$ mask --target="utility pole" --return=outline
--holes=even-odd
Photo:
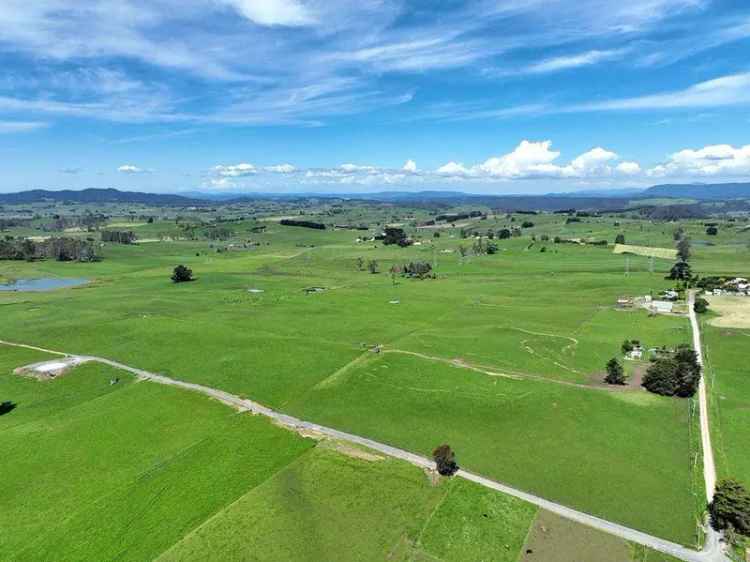
[[[626,256],[625,269],[625,275],[628,276],[629,276],[630,270],[630,260],[629,256]]]

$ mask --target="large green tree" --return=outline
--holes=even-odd
[[[607,374],[605,377],[605,382],[609,384],[618,385],[624,385],[626,381],[623,368],[616,358],[611,358],[606,365]]]
[[[744,535],[750,534],[750,494],[741,483],[733,479],[726,479],[718,482],[713,500],[709,506],[712,526],[718,530],[732,529]]]

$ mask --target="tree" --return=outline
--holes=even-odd
[[[383,245],[390,245],[397,244],[400,246],[406,245],[407,237],[405,232],[402,228],[392,227],[386,227],[384,230],[384,234]]]
[[[679,261],[674,264],[669,273],[666,279],[673,280],[680,280],[687,281],[692,278],[692,273],[690,265],[685,261]]]
[[[714,236],[718,234],[718,228],[715,226],[709,226],[706,230],[706,234]]]
[[[701,314],[707,312],[709,303],[705,298],[700,297],[695,300],[694,305],[694,311]]]
[[[616,358],[611,358],[606,365],[607,374],[604,381],[608,384],[617,385],[624,385],[626,381],[623,368]]]
[[[524,221],[522,224],[522,228],[530,228],[534,227],[534,223],[530,221]]]
[[[622,233],[618,233],[615,239],[615,244],[625,244],[625,235]]]
[[[361,256],[357,258],[356,263],[357,267],[359,271],[363,271],[364,267],[364,260]]]
[[[689,238],[681,235],[677,243],[677,255],[680,261],[685,262],[689,261],[691,247]]]
[[[505,228],[503,228],[497,232],[497,238],[502,240],[503,239],[507,239],[511,238],[512,233],[509,229]]]
[[[718,530],[732,529],[744,535],[750,535],[750,494],[741,483],[733,479],[726,479],[718,482],[713,500],[709,506],[709,512],[711,516],[711,525]]]
[[[171,280],[175,283],[177,283],[193,281],[193,274],[192,270],[183,265],[179,265],[174,268]]]
[[[622,345],[621,348],[623,354],[626,354],[630,352],[634,349],[634,346],[631,340],[625,340]]]
[[[448,444],[442,444],[433,451],[433,458],[436,464],[437,471],[444,476],[451,476],[456,473],[459,467],[455,461],[455,453]]]
[[[372,274],[377,274],[379,271],[379,265],[377,261],[377,260],[372,259],[374,260],[369,260],[367,264],[368,271]]]
[[[486,252],[488,255],[492,255],[497,253],[498,251],[498,245],[493,242],[488,242],[487,246],[486,247]]]
[[[468,251],[467,250],[465,246],[461,245],[458,246],[458,251],[460,255],[462,258],[466,256]]]

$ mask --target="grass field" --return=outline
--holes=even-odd
[[[0,481],[0,547],[3,560],[256,560],[480,560],[515,561],[536,513],[535,507],[464,481],[434,479],[409,464],[326,442],[314,447],[315,443],[196,394],[148,383],[136,383],[125,374],[97,364],[87,364],[54,381],[43,382],[10,374],[11,367],[49,358],[42,353],[0,347],[0,395],[12,399],[17,408],[0,418],[0,443],[6,456]],[[116,386],[108,384],[113,375],[122,379]]]
[[[653,397],[640,390],[611,393],[598,389],[606,360],[619,354],[623,339],[638,339],[654,347],[691,341],[685,318],[650,316],[644,311],[621,312],[613,308],[618,297],[651,294],[673,286],[663,278],[672,263],[659,260],[651,273],[648,256],[629,255],[629,275],[625,274],[626,257],[599,247],[552,243],[541,236],[614,240],[622,232],[630,245],[672,247],[674,225],[600,216],[569,224],[559,215],[539,215],[521,237],[498,241],[498,255],[460,257],[459,247],[472,245],[450,226],[422,233],[422,245],[404,249],[354,241],[361,232],[290,228],[265,220],[265,232],[249,232],[260,223],[246,219],[226,224],[235,233],[230,241],[180,240],[128,246],[104,245],[100,264],[0,262],[2,277],[86,277],[92,282],[84,287],[50,293],[0,293],[0,338],[37,344],[68,352],[95,354],[179,378],[243,394],[278,409],[425,453],[446,440],[457,449],[463,466],[592,513],[687,544],[695,542],[695,471],[701,471],[694,452],[688,402]],[[694,238],[694,269],[703,272],[742,273],[748,252],[741,233],[724,230],[707,246],[698,221],[684,225]],[[411,225],[426,218],[424,211],[394,210],[387,213],[359,207],[330,220],[352,223],[395,222]],[[415,259],[435,264],[438,279],[421,281],[389,276],[389,267]],[[130,225],[140,238],[159,238],[160,232],[178,233],[174,221]],[[174,286],[168,277],[178,262],[193,268],[197,281]],[[513,225],[508,217],[499,215],[471,222],[481,232]],[[378,260],[380,273],[374,275],[357,269],[357,258]],[[387,352],[375,357],[366,347],[378,344]],[[105,396],[88,407],[102,408],[109,403]],[[323,292],[306,294],[305,287],[325,287]],[[483,372],[521,376],[519,381]]]

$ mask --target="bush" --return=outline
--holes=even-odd
[[[706,299],[700,297],[695,300],[694,305],[694,311],[701,314],[707,312],[709,303]]]
[[[511,238],[511,234],[512,235],[510,230],[506,228],[502,229],[497,232],[497,238],[502,240],[503,239],[507,239]]]
[[[435,449],[433,452],[433,457],[436,464],[437,471],[444,476],[451,476],[457,472],[458,466],[455,460],[455,454],[449,445],[443,444]]]
[[[709,512],[711,516],[711,525],[718,530],[732,529],[744,535],[750,534],[750,495],[743,485],[733,479],[726,479],[718,483],[713,500],[709,506]]]
[[[706,234],[714,236],[718,234],[718,228],[715,226],[709,226],[706,230]]]
[[[522,224],[522,228],[530,228],[534,227],[534,223],[530,221],[524,221]]]
[[[615,239],[615,244],[625,244],[625,238],[624,234],[620,233],[619,235],[618,233]]]
[[[401,228],[391,227],[385,227],[384,232],[383,245],[392,245],[396,244],[402,246],[409,245],[405,231]]]
[[[175,283],[177,283],[193,281],[193,274],[192,270],[183,265],[179,265],[174,268],[171,280]]]
[[[624,385],[626,381],[623,368],[617,360],[616,358],[611,358],[606,365],[607,374],[604,381],[608,384],[617,385]]]

